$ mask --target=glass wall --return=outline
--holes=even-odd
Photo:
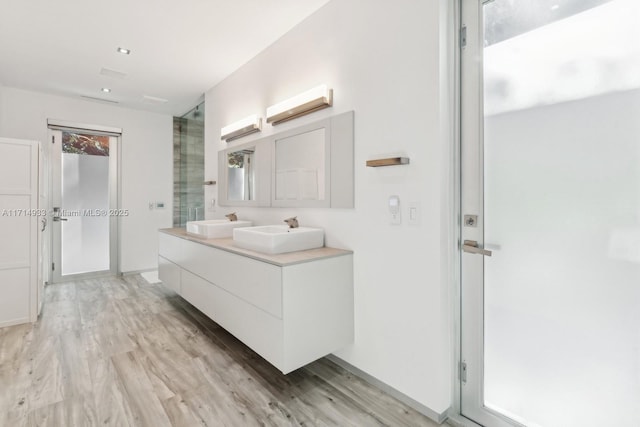
[[[204,219],[204,103],[202,103],[181,117],[174,117],[174,210],[173,221],[174,227],[184,227],[187,221]]]

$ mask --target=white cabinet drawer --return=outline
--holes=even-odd
[[[168,235],[164,233],[159,233],[159,247],[158,251],[159,255],[170,261],[180,265],[181,256],[182,252],[182,247],[184,240],[180,238]]]
[[[166,285],[172,289],[179,294],[181,294],[181,268],[177,265],[161,256],[158,256],[158,275],[160,280]]]
[[[181,273],[182,283],[182,297],[184,298],[201,311],[206,314],[212,319],[216,319],[215,298],[213,291],[214,286],[203,279],[183,269]]]
[[[257,307],[279,318],[282,318],[282,291],[281,286],[282,268],[242,256],[193,242],[184,241],[184,251],[182,255],[184,260],[182,267]]]
[[[282,320],[275,317],[197,276],[183,269],[182,276],[182,296],[188,301],[216,322],[275,366],[282,366],[283,334]]]

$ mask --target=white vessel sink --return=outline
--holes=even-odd
[[[215,238],[232,237],[234,228],[243,227],[248,227],[252,226],[252,221],[230,221],[227,219],[220,219],[217,220],[190,221],[186,223],[186,229],[188,234],[196,235],[196,236],[209,239]]]
[[[296,228],[290,228],[286,225],[272,225],[268,226],[262,226],[239,228],[233,230],[233,239],[236,246],[264,253],[275,254],[318,248],[324,246],[324,231],[319,228],[302,227]]]

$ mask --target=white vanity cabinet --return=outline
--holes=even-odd
[[[159,276],[164,283],[267,360],[285,374],[343,347],[353,342],[353,255],[351,251],[327,248],[276,255],[266,255],[234,247],[231,239],[199,239],[187,236],[183,229],[167,229],[159,232]]]

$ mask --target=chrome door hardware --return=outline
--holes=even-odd
[[[53,221],[55,222],[62,221],[66,221],[69,219],[61,217],[61,211],[60,207],[54,207],[53,210]]]
[[[467,227],[477,227],[478,220],[478,216],[476,215],[464,215],[464,226]]]
[[[464,242],[462,246],[462,250],[465,252],[483,255],[486,256],[490,256],[492,255],[492,251],[478,247],[478,245],[477,241],[468,240],[464,240]]]

